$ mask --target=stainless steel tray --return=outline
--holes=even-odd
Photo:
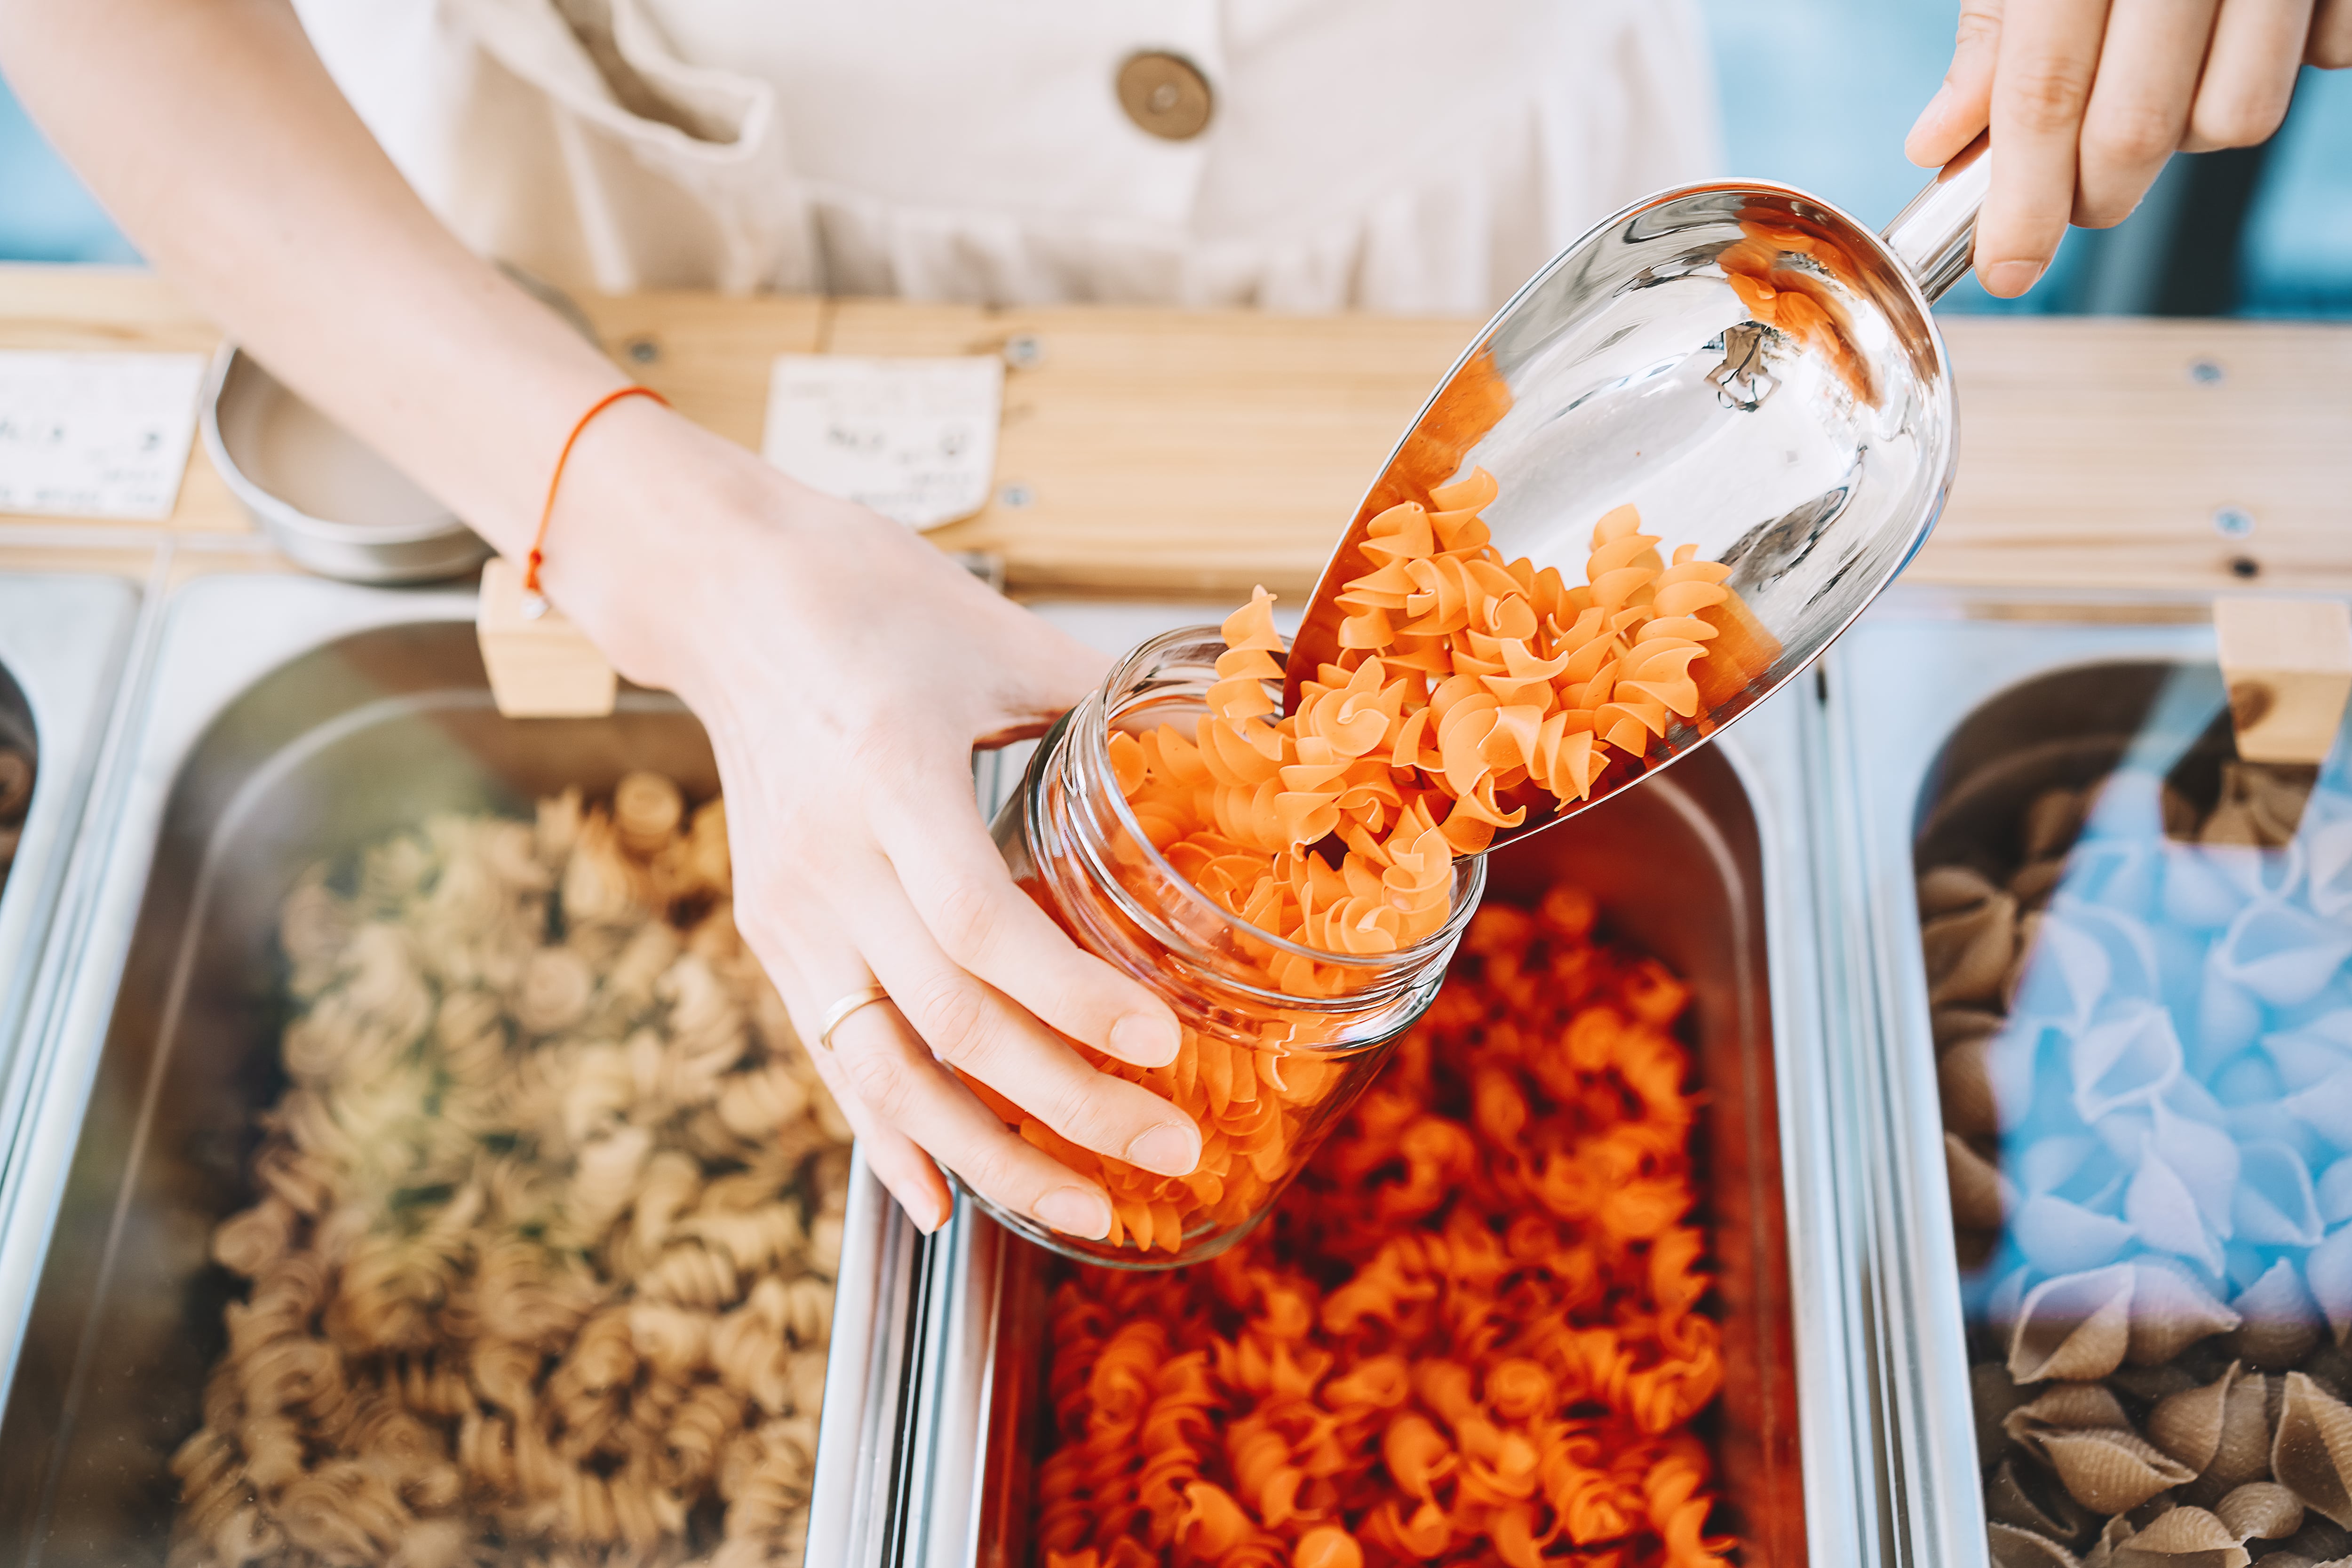
[[[285,577],[215,577],[173,599],[133,711],[119,798],[94,876],[92,920],[32,1076],[26,1139],[0,1194],[0,1559],[19,1564],[161,1563],[178,1489],[164,1462],[198,1420],[199,1391],[222,1337],[222,1279],[205,1258],[211,1225],[243,1203],[242,1155],[254,1111],[271,1098],[275,1039],[264,976],[277,904],[300,867],[446,809],[517,809],[569,784],[596,790],[635,766],[657,766],[703,794],[717,784],[701,728],[668,696],[629,690],[610,720],[509,722],[494,712],[473,640],[469,595],[394,594]],[[896,1452],[896,1416],[921,1242],[861,1168],[854,1182],[824,1404],[810,1562],[877,1562]]]
[[[129,583],[110,577],[57,574],[0,574],[0,737],[37,755],[35,788],[13,865],[0,881],[0,1155],[4,1157],[21,1102],[18,1046],[35,1012],[42,954],[58,922],[71,852],[95,771],[137,614],[140,597]]]
[[[1492,896],[1528,900],[1561,877],[1595,889],[1612,925],[1695,981],[1694,1038],[1708,1098],[1710,1206],[1727,1324],[1726,1395],[1708,1419],[1749,1563],[1852,1563],[1877,1531],[1874,1495],[1853,1442],[1864,1390],[1852,1365],[1843,1235],[1854,1225],[1853,1172],[1840,1169],[1840,1104],[1829,1079],[1807,866],[1811,682],[1753,714],[1736,735],[1621,797],[1496,857]],[[1052,1261],[966,1208],[940,1236],[924,1349],[926,1381],[909,1442],[914,1469],[929,1483],[909,1501],[908,1561],[927,1568],[1026,1568],[1029,1468]],[[1109,613],[1101,606],[1039,605],[1077,636],[1110,651],[1169,626],[1213,618],[1173,605]]]
[[[1984,1564],[1989,1555],[1968,1379],[1969,1363],[1915,887],[1914,843],[1950,783],[2029,746],[2061,741],[2070,752],[2112,738],[2111,763],[2147,718],[2163,668],[2212,663],[2213,641],[2201,600],[1965,595],[1897,590],[1844,637],[1826,662],[1830,809],[1849,828],[1825,841],[1826,896],[1851,910],[1843,956],[1861,1017],[1852,1057],[1875,1212],[1857,1245],[1880,1408],[1875,1432],[1886,1489],[1887,1562],[1924,1565]]]

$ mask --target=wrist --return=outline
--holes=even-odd
[[[560,484],[547,531],[541,581],[551,599],[590,637],[624,676],[639,684],[675,691],[699,708],[707,671],[720,660],[714,641],[740,614],[734,607],[752,552],[775,550],[782,478],[755,456],[647,399],[629,399],[604,410],[581,435]]]

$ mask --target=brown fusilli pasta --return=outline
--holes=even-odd
[[[447,815],[364,851],[352,868],[316,868],[286,898],[279,931],[297,1010],[280,1046],[290,1085],[262,1119],[266,1135],[250,1165],[256,1201],[215,1230],[213,1258],[250,1287],[225,1310],[227,1347],[208,1380],[203,1425],[173,1460],[182,1486],[173,1568],[450,1568],[484,1563],[667,1567],[797,1562],[804,1536],[847,1181],[849,1132],[732,923],[721,805],[690,809],[670,780],[643,773],[624,780],[610,808],[569,794],[541,805],[537,824]]]

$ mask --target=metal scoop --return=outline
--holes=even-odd
[[[1604,223],[1547,266],[1485,327],[1404,435],[1320,578],[1288,659],[1285,711],[1296,710],[1301,680],[1338,655],[1343,585],[1373,566],[1358,549],[1372,516],[1480,466],[1496,477],[1501,494],[1483,513],[1496,551],[1582,584],[1596,520],[1629,501],[1664,556],[1682,544],[1734,568],[1728,583],[1769,635],[1762,671],[1692,719],[1672,723],[1641,772],[1612,766],[1577,810],[1700,744],[1804,668],[1864,610],[1918,550],[1942,507],[1955,466],[1958,419],[1950,368],[1929,307],[1966,272],[1990,162],[1980,136],[1879,236],[1817,197],[1775,184],[1708,184],[1654,195]],[[1545,795],[1501,843],[1564,816]]]

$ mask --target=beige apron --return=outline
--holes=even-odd
[[[1590,225],[1649,190],[1716,173],[1714,91],[1689,0],[299,0],[304,21],[330,69],[409,180],[467,243],[562,284],[614,291],[672,286],[873,294],[1004,304],[1085,300],[1318,310],[1483,313]],[[1181,142],[1148,134],[1121,107],[1114,84],[1123,61],[1143,48],[1179,54],[1209,82],[1214,103],[1206,129]]]

